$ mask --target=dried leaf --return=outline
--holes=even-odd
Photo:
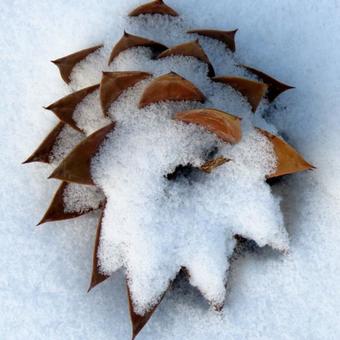
[[[115,123],[111,123],[95,132],[89,136],[75,147],[65,159],[61,163],[54,171],[49,178],[54,178],[62,180],[68,182],[72,182],[81,184],[94,185],[91,175],[91,160],[95,155],[108,133],[110,133],[115,128]]]
[[[174,10],[168,6],[161,0],[155,0],[140,6],[135,9],[129,13],[129,16],[138,16],[142,14],[158,14],[174,16],[178,16],[178,13]]]
[[[210,160],[203,164],[200,168],[203,172],[210,173],[215,169],[220,166],[231,160],[229,159],[227,159],[222,156],[220,156],[215,159]]]
[[[314,169],[315,167],[304,160],[300,154],[292,147],[287,143],[280,138],[268,132],[261,129],[258,129],[261,133],[269,139],[273,146],[277,159],[277,166],[275,172],[268,175],[267,178],[272,178],[308,170]]]
[[[173,72],[171,72],[155,79],[148,85],[144,91],[141,99],[139,104],[139,108],[142,108],[148,105],[162,101],[198,101],[203,102],[205,101],[205,97],[200,90],[195,87],[192,83],[180,76]]]
[[[222,42],[233,52],[235,52],[236,48],[235,43],[235,37],[236,33],[238,30],[229,31],[213,30],[197,29],[199,30],[191,30],[186,33],[194,33],[217,40]]]
[[[145,79],[151,76],[151,74],[144,72],[103,72],[102,79],[100,85],[100,99],[101,105],[104,115],[108,115],[108,110],[112,103],[128,88],[133,86],[140,81]]]
[[[62,121],[66,123],[75,129],[81,132],[82,131],[77,125],[73,118],[73,114],[78,104],[87,96],[99,88],[99,84],[97,84],[80,90],[70,94],[62,98],[61,99],[45,108],[45,109],[50,110]]]
[[[123,36],[113,48],[109,59],[108,65],[122,52],[130,48],[137,47],[147,47],[151,48],[154,54],[157,55],[161,52],[167,49],[167,47],[166,46],[154,41],[141,37],[130,34],[124,31],[124,32]]]
[[[158,58],[162,58],[166,57],[179,55],[184,56],[189,56],[194,57],[208,65],[208,76],[211,77],[215,76],[215,73],[213,67],[208,58],[202,47],[200,45],[198,41],[199,40],[195,40],[193,41],[192,41],[177,45],[164,51],[158,55]]]
[[[266,96],[270,102],[274,101],[280,94],[290,89],[294,89],[294,87],[283,83],[270,76],[266,74],[261,71],[249,66],[244,65],[240,65],[245,68],[249,71],[254,74],[258,77],[265,83],[268,85],[268,89],[266,95]]]
[[[224,141],[230,143],[236,143],[240,141],[242,134],[240,121],[241,119],[228,113],[219,110],[213,109],[203,108],[205,109],[198,109],[192,110],[176,113],[175,119],[188,123],[192,123],[201,125],[209,131],[214,133],[220,138]]]
[[[212,79],[216,81],[230,86],[240,93],[245,97],[246,97],[251,107],[253,112],[255,112],[261,100],[267,92],[268,86],[264,83],[244,78],[240,77],[228,76],[219,76]]]
[[[39,146],[28,159],[23,162],[23,164],[34,162],[37,162],[50,163],[50,156],[54,146],[55,145],[59,135],[66,124],[62,122],[59,122],[56,126],[47,136]]]
[[[103,45],[98,45],[93,47],[85,49],[82,50],[64,57],[52,61],[59,69],[62,78],[68,85],[71,81],[70,76],[75,65],[83,60],[89,55],[93,53],[99,49],[103,47]]]

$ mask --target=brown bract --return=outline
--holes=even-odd
[[[45,108],[46,109],[51,111],[62,121],[66,123],[76,130],[83,132],[77,125],[73,118],[73,114],[78,104],[87,96],[99,88],[99,84],[98,84],[80,90],[70,94],[62,98],[61,99]]]
[[[164,101],[194,101],[205,102],[205,97],[201,91],[190,82],[177,74],[173,72],[169,73],[154,79],[145,89],[142,95],[142,97],[139,103],[139,108],[142,108],[148,105],[159,102]]]
[[[267,92],[268,86],[264,83],[244,78],[240,77],[228,76],[219,76],[213,78],[213,80],[224,84],[230,86],[240,93],[245,97],[246,97],[251,107],[253,112],[255,112],[261,100]]]
[[[63,122],[59,122],[47,136],[43,141],[28,159],[23,162],[23,164],[34,162],[37,162],[50,163],[50,159],[51,153],[56,142],[58,138],[58,137],[65,125]]]
[[[129,13],[129,16],[138,16],[142,14],[158,14],[174,16],[178,16],[178,13],[174,10],[168,6],[161,0],[156,0],[151,2],[150,2],[140,6],[135,9]]]
[[[118,42],[113,48],[109,59],[108,65],[122,52],[130,48],[137,47],[147,47],[151,48],[154,54],[157,55],[161,52],[167,49],[167,47],[166,46],[154,41],[141,37],[130,34],[124,31],[124,33],[122,37]]]
[[[239,30],[227,31],[216,30],[204,29],[199,29],[197,30],[191,30],[186,32],[189,33],[194,33],[217,40],[222,42],[233,52],[235,52],[236,48],[235,43],[235,38],[236,32]]]
[[[197,124],[203,127],[209,131],[214,133],[220,138],[224,141],[230,143],[236,143],[240,141],[242,135],[241,126],[241,119],[228,113],[219,110],[213,109],[203,108],[205,109],[197,109],[176,113],[175,119],[188,123],[192,123]]]
[[[168,49],[164,51],[158,55],[158,58],[162,58],[166,57],[179,55],[183,56],[187,56],[194,57],[208,65],[208,76],[213,77],[215,74],[213,67],[208,58],[202,47],[200,45],[198,41],[199,40],[194,40],[192,41],[177,45]]]
[[[231,160],[229,159],[227,159],[222,156],[220,156],[216,158],[206,162],[200,168],[203,172],[210,173],[215,169],[220,166]]]
[[[52,61],[52,63],[56,64],[59,69],[62,78],[67,84],[71,82],[70,76],[75,65],[84,59],[89,55],[93,53],[103,46],[104,45],[98,45],[93,47],[85,49],[82,50],[64,57]]]
[[[266,95],[269,101],[270,102],[274,101],[280,94],[290,89],[294,89],[294,87],[283,83],[270,76],[259,70],[249,66],[244,65],[240,65],[255,75],[268,85],[268,89]]]
[[[261,129],[258,129],[261,133],[269,139],[273,146],[276,155],[277,161],[277,165],[275,171],[267,176],[267,178],[272,178],[308,170],[314,169],[315,167],[304,160],[302,156],[292,147],[287,143],[280,138],[268,132]]]
[[[100,85],[100,100],[103,113],[106,115],[108,114],[108,110],[112,103],[121,95],[123,91],[133,86],[140,81],[145,79],[151,76],[151,74],[144,72],[132,72],[103,72],[102,79]]]
[[[70,153],[52,173],[49,178],[54,178],[69,182],[82,184],[95,185],[91,176],[91,160],[95,155],[108,133],[112,131],[115,127],[115,123],[111,123],[95,132],[89,136],[75,147]]]

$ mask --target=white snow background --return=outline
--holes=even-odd
[[[237,1],[169,0],[168,4],[185,17],[196,18],[201,27],[228,29],[239,28],[236,40],[239,54],[248,64],[260,68],[297,88],[280,96],[279,103],[287,107],[275,112],[271,119],[284,137],[319,169],[315,171],[289,177],[273,189],[283,196],[282,208],[290,239],[290,252],[285,256],[266,249],[245,254],[233,263],[224,313],[217,314],[209,310],[195,292],[184,295],[182,289],[177,289],[164,300],[149,323],[139,335],[139,339],[340,339],[340,180],[337,176],[340,169],[339,151],[340,117],[340,3],[335,0],[268,1],[250,0]],[[55,66],[48,61],[101,42],[107,31],[120,38],[123,30],[123,18],[139,1],[90,0],[60,1],[5,1],[1,3],[0,21],[1,121],[0,154],[1,158],[0,265],[0,339],[128,339],[130,335],[125,288],[122,274],[118,273],[87,295],[92,262],[92,252],[97,215],[88,215],[75,220],[48,224],[35,228],[57,186],[57,181],[46,179],[48,173],[38,166],[19,165],[40,142],[56,121],[52,114],[41,108],[68,93]]]

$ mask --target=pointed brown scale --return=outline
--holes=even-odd
[[[98,251],[100,240],[101,231],[102,225],[102,221],[104,216],[106,203],[104,203],[99,219],[97,226],[96,236],[94,249],[93,254],[93,263],[91,279],[90,285],[88,291],[88,292],[96,286],[106,280],[109,276],[104,274],[100,272],[98,260]]]
[[[240,141],[242,135],[241,126],[241,119],[228,113],[214,109],[205,108],[201,109],[197,109],[176,113],[175,119],[188,123],[192,123],[200,125],[207,129],[207,130],[216,134],[220,138],[224,141],[230,143],[234,144]]]
[[[142,5],[138,7],[129,13],[129,16],[138,16],[142,14],[158,14],[174,16],[178,16],[178,13],[174,10],[168,6],[161,0],[156,0]]]
[[[251,107],[253,112],[255,112],[261,100],[267,92],[268,87],[265,83],[252,80],[240,77],[228,76],[219,76],[213,78],[213,80],[224,84],[230,86],[240,93],[245,97],[246,97]]]
[[[99,84],[97,84],[80,90],[70,94],[62,98],[61,99],[45,108],[46,109],[51,111],[62,121],[66,123],[75,129],[81,132],[82,131],[77,125],[73,118],[73,114],[78,104],[87,96],[99,88]]]
[[[227,159],[222,156],[220,156],[216,158],[206,162],[200,168],[203,172],[210,173],[215,169],[220,166],[231,160],[229,159]]]
[[[199,89],[195,87],[192,83],[175,73],[171,72],[155,79],[146,87],[143,93],[139,104],[139,108],[142,108],[148,105],[159,102],[164,101],[198,101],[203,102],[205,101],[205,97]]]
[[[101,105],[104,115],[108,115],[108,110],[111,105],[124,91],[130,87],[132,87],[137,83],[151,76],[151,74],[144,72],[132,72],[103,72],[102,79],[100,85],[100,99]]]
[[[185,56],[189,56],[194,57],[208,65],[208,71],[209,69],[208,76],[212,78],[215,74],[213,67],[203,49],[200,45],[198,41],[199,40],[194,40],[192,41],[177,45],[164,51],[158,55],[158,58],[162,58],[172,56],[180,55]]]
[[[123,36],[113,48],[109,59],[108,65],[122,52],[130,48],[137,47],[147,47],[151,48],[154,54],[157,55],[161,52],[167,49],[167,47],[166,46],[154,41],[141,37],[130,34],[124,31],[124,32]]]
[[[34,162],[37,162],[50,163],[50,156],[54,146],[55,145],[59,135],[64,127],[66,125],[62,122],[59,122],[56,126],[47,136],[39,146],[28,159],[23,162],[23,164]]]
[[[294,87],[281,82],[270,76],[261,71],[249,66],[244,65],[240,65],[245,68],[249,71],[254,74],[258,77],[265,83],[268,85],[268,89],[266,95],[269,101],[270,102],[274,101],[280,94],[290,89],[294,89]]]
[[[93,47],[85,49],[82,50],[64,57],[52,61],[59,69],[61,77],[67,84],[71,82],[70,76],[75,65],[83,60],[89,55],[93,53],[99,49],[103,47],[103,45],[98,45]]]
[[[191,30],[186,33],[195,33],[199,35],[218,40],[225,44],[232,52],[235,52],[236,48],[235,43],[235,36],[238,29],[231,31],[211,30],[200,29],[196,30]]]
[[[311,170],[315,168],[314,166],[305,161],[299,153],[292,147],[287,143],[280,138],[268,132],[261,129],[258,129],[263,135],[267,137],[272,144],[277,158],[277,166],[274,172],[268,175],[267,178],[273,178],[281,176],[295,173],[307,170]]]
[[[115,127],[115,123],[111,123],[95,132],[89,136],[75,147],[70,153],[60,164],[54,171],[49,178],[53,178],[62,180],[68,182],[91,185],[94,185],[90,170],[91,166],[91,161],[92,157],[94,157],[105,138]]]

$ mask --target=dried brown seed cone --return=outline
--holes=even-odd
[[[68,85],[71,81],[70,76],[75,65],[83,60],[89,55],[93,53],[102,47],[104,46],[102,45],[98,45],[93,47],[85,49],[82,50],[64,57],[52,61],[52,63],[56,64],[59,69],[62,78]]]
[[[167,47],[166,46],[159,43],[146,38],[141,37],[130,34],[124,31],[124,33],[122,37],[118,42],[113,48],[108,62],[109,66],[113,60],[122,52],[130,48],[137,47],[147,47],[151,48],[155,55],[157,55],[163,51],[167,49]]]
[[[174,16],[178,16],[178,13],[174,10],[168,6],[161,0],[156,0],[142,5],[138,7],[129,13],[129,16],[138,16],[142,14],[158,14]]]
[[[62,180],[68,182],[91,185],[95,185],[91,176],[91,159],[94,157],[105,138],[115,127],[115,123],[111,123],[95,132],[88,137],[76,146],[71,152],[52,173],[49,178],[53,178]]]
[[[199,89],[195,87],[192,83],[175,73],[171,72],[155,79],[147,86],[143,93],[139,104],[139,108],[142,108],[148,105],[163,101],[196,101],[203,102],[205,101],[205,97]]]
[[[217,40],[222,42],[233,52],[235,52],[236,48],[235,41],[235,36],[238,30],[238,29],[231,31],[212,30],[208,29],[199,29],[195,30],[191,30],[186,33],[194,33]]]
[[[139,82],[151,76],[151,74],[144,72],[132,72],[103,72],[102,79],[100,85],[100,100],[103,113],[106,115],[108,114],[108,110],[112,103],[128,88],[133,86]]]
[[[220,76],[212,78],[213,80],[224,84],[230,86],[247,98],[247,100],[251,106],[253,112],[255,112],[260,102],[266,93],[268,86],[264,83],[244,78],[240,77],[228,76]]]

